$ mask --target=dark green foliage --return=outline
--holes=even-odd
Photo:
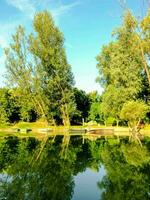
[[[88,116],[90,108],[90,104],[91,104],[90,98],[88,94],[86,94],[86,92],[82,90],[80,90],[76,88],[75,87],[73,91],[75,100],[76,108],[76,109],[73,116],[71,121],[73,125],[74,124],[82,124],[82,122],[83,118],[86,123]]]
[[[29,101],[28,97],[22,96],[19,97],[18,95],[18,103],[20,106],[20,117],[22,121],[29,122],[33,122],[37,120],[39,116],[38,117],[38,113],[37,113],[33,103],[32,101]]]
[[[19,121],[20,117],[19,113],[20,107],[18,104],[17,100],[18,99],[13,96],[13,91],[10,90],[6,88],[0,88],[0,123],[3,124],[7,124],[12,123],[18,121]]]

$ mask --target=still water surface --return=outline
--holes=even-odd
[[[42,141],[32,138],[20,139],[16,137],[9,137],[0,141],[0,199],[17,200],[102,200],[150,200],[150,138],[145,138],[142,148],[136,142],[129,143],[127,138],[120,138],[119,140],[114,138],[102,138],[93,141],[89,139],[83,141],[81,136],[54,136],[56,137],[46,138]]]

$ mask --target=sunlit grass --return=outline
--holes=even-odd
[[[25,122],[20,122],[14,125],[8,126],[0,126],[0,138],[8,137],[8,136],[27,137],[32,137],[43,138],[48,135],[49,136],[56,134],[60,135],[64,134],[68,134],[68,129],[81,129],[88,128],[86,129],[101,128],[114,128],[114,131],[115,135],[119,136],[124,135],[129,135],[129,131],[128,127],[123,127],[109,126],[107,127],[103,125],[99,125],[89,126],[90,125],[82,126],[72,126],[68,127],[60,126],[53,127],[55,126],[49,126],[44,122],[39,121],[35,122],[31,122],[33,123]],[[150,125],[146,125],[144,129],[140,130],[143,135],[150,135]],[[53,130],[52,132],[48,133],[39,133],[39,129],[44,129],[46,128],[52,128]],[[29,133],[16,132],[15,133],[15,129],[29,129],[33,130],[28,132]]]
[[[20,122],[14,125],[13,127],[16,128],[45,128],[49,126],[44,122],[40,122],[38,121],[36,122]]]

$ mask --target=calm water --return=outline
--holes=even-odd
[[[88,138],[83,142],[82,137],[78,136],[55,136],[57,137],[47,139],[40,141],[34,138],[20,139],[16,137],[10,137],[0,141],[0,199],[17,200],[102,200],[146,200],[150,199],[150,138],[146,138],[143,142],[143,147],[141,147],[135,143],[129,143],[127,138],[123,138],[119,140],[113,138],[107,139],[103,138],[92,141]]]

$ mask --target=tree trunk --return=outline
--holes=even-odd
[[[64,126],[70,126],[70,120],[68,110],[67,104],[61,106],[62,117]]]
[[[117,128],[119,125],[119,120],[116,120],[117,124]]]
[[[133,140],[137,140],[141,147],[142,145],[141,141],[139,137],[140,133],[138,127],[140,122],[140,118],[137,124],[138,125],[132,125],[129,123],[128,122],[129,130],[129,134],[130,134],[129,139],[131,142],[132,138]]]
[[[142,61],[144,66],[144,69],[146,73],[148,79],[149,85],[150,87],[150,75],[147,63],[145,59],[143,48],[140,43],[140,48],[142,57]]]

